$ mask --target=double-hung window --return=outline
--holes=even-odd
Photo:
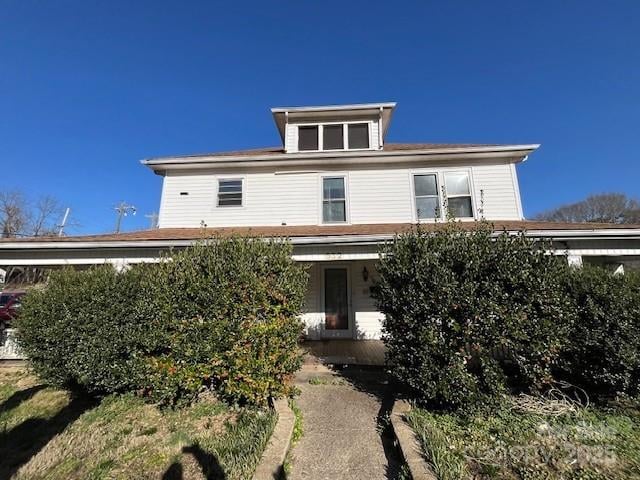
[[[218,183],[217,207],[237,207],[243,205],[243,180],[238,178],[234,179],[219,179]]]
[[[473,218],[473,211],[470,187],[469,182],[469,175],[465,172],[448,172],[444,174],[447,199],[448,210],[451,215],[456,218]]]
[[[417,219],[431,219],[440,217],[440,198],[438,188],[438,181],[437,174],[420,174],[414,175],[414,181],[415,203],[417,215]]]
[[[346,222],[346,200],[345,177],[323,177],[322,193],[323,197],[322,204],[322,217],[323,223],[335,223]]]
[[[413,175],[413,181],[416,215],[417,219],[435,219],[442,218],[445,213],[441,207],[443,203],[443,194],[446,201],[448,212],[454,218],[474,218],[469,176],[468,172],[435,172],[433,173],[422,173]],[[443,192],[440,186],[443,182],[444,186]]]

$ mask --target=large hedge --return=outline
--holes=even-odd
[[[262,403],[269,397],[276,397],[289,393],[289,384],[286,380],[299,368],[301,359],[297,345],[302,332],[301,314],[307,283],[307,271],[291,258],[292,249],[289,243],[256,239],[232,238],[198,245],[172,255],[172,261],[158,265],[158,288],[155,296],[169,327],[166,347],[150,359],[152,373],[151,394],[169,404],[195,395],[202,384],[214,386],[228,400]]]
[[[571,301],[563,291],[562,283],[567,267],[564,260],[545,254],[543,247],[522,235],[514,236],[504,233],[494,239],[490,224],[480,223],[468,232],[457,222],[449,222],[436,232],[425,232],[419,226],[412,232],[398,236],[383,248],[378,266],[379,279],[372,293],[385,317],[383,332],[394,374],[412,391],[416,400],[424,404],[452,407],[471,404],[511,388],[538,389],[551,379],[551,371],[574,315]]]
[[[143,380],[145,374],[140,360],[162,343],[163,334],[161,318],[150,313],[143,294],[154,277],[149,268],[141,266],[119,274],[111,265],[104,265],[81,271],[68,268],[52,272],[46,288],[33,288],[23,299],[21,314],[17,320],[18,338],[21,348],[29,358],[31,365],[42,378],[52,383],[91,393],[103,393],[132,390]]]
[[[174,253],[165,261],[152,265],[138,265],[118,274],[111,266],[94,267],[84,271],[64,270],[54,273],[44,289],[34,290],[26,296],[18,323],[19,341],[36,371],[46,380],[75,389],[97,394],[136,390],[166,405],[190,401],[203,389],[213,389],[229,401],[263,404],[271,397],[277,397],[289,393],[288,379],[301,365],[297,342],[303,328],[299,319],[308,277],[304,268],[291,260],[291,246],[288,242],[240,238],[213,239]]]
[[[639,394],[640,366],[640,276],[632,271],[622,276],[600,267],[586,266],[580,269],[573,269],[566,280],[567,295],[573,300],[577,314],[577,320],[572,326],[568,340],[562,352],[562,360],[558,373],[563,379],[586,390],[589,394],[610,396],[618,393]]]

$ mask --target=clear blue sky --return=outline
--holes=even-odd
[[[279,139],[268,109],[273,106],[398,101],[398,106],[387,141],[541,143],[543,147],[518,169],[526,215],[599,192],[616,191],[640,195],[640,1],[453,1],[449,2],[349,1],[242,2],[7,0],[0,4],[0,174],[1,189],[21,189],[33,197],[47,192],[59,197],[83,226],[74,233],[109,231],[115,222],[113,207],[121,199],[137,205],[140,215],[125,220],[124,229],[144,228],[148,222],[143,215],[158,208],[162,180],[138,163],[144,157],[278,145]]]

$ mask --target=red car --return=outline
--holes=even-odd
[[[21,303],[21,297],[26,293],[23,291],[15,291],[9,292],[5,291],[0,293],[0,324],[8,326],[12,319],[16,318],[18,316]]]

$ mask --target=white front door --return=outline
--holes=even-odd
[[[325,266],[323,269],[323,297],[322,301],[324,314],[323,338],[352,338],[352,318],[350,306],[351,302],[349,269],[345,266]]]

